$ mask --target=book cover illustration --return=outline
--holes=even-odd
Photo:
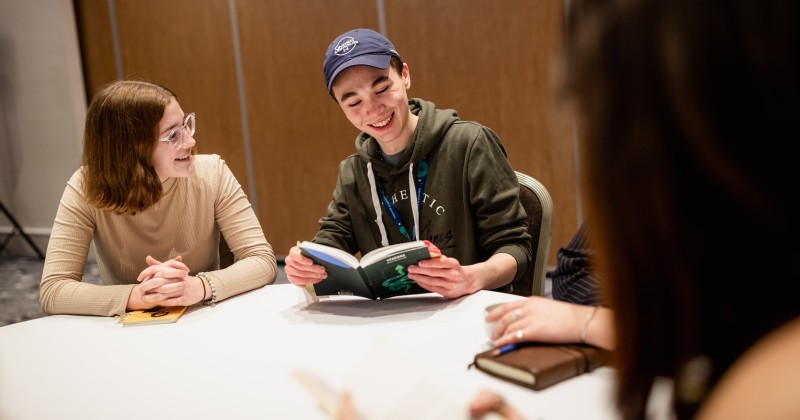
[[[413,241],[380,248],[364,255],[360,261],[351,254],[335,248],[309,242],[302,242],[299,247],[302,254],[312,259],[317,264],[325,266],[328,276],[325,280],[313,285],[313,292],[317,295],[351,295],[374,299],[383,299],[400,295],[429,293],[408,277],[407,267],[424,259],[434,258],[441,255],[440,250],[428,241]]]
[[[175,323],[183,314],[187,308],[186,306],[175,306],[171,307],[157,307],[145,310],[139,310],[126,313],[122,318],[121,323],[125,326],[151,325],[156,324]]]

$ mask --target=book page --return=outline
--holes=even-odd
[[[379,261],[393,254],[400,253],[406,250],[421,248],[427,248],[423,241],[414,241],[405,243],[395,244],[376,249],[364,255],[361,260],[361,266],[364,267],[369,265],[376,261]]]
[[[349,391],[357,412],[367,419],[413,419],[417,420],[432,419],[470,419],[468,405],[473,395],[452,381],[448,380],[448,375],[442,373],[429,361],[411,355],[420,354],[389,338],[385,337],[375,341],[366,351],[355,366],[347,373],[345,382],[337,387]]]
[[[301,248],[312,253],[319,258],[342,267],[350,267],[354,268],[359,266],[359,262],[357,258],[347,252],[340,249],[328,246],[307,241],[303,241],[299,246]]]
[[[312,396],[324,412],[332,418],[336,418],[340,409],[339,408],[340,393],[312,372],[301,370],[294,370],[293,376]]]

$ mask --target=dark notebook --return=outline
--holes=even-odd
[[[593,346],[576,344],[566,345],[562,344],[558,345],[538,343],[523,343],[512,350],[502,353],[497,348],[477,354],[474,359],[474,366],[491,375],[536,390],[540,390],[565,380],[593,370],[608,363],[610,359],[610,352]]]

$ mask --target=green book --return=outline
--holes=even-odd
[[[358,296],[370,299],[384,299],[395,296],[426,293],[430,293],[408,278],[407,267],[423,260],[441,256],[438,248],[426,241],[415,241],[391,245],[373,250],[362,257],[360,261],[354,256],[337,248],[306,241],[299,244],[300,253],[325,267],[328,277],[313,286],[314,293],[319,296],[330,295],[347,295]]]

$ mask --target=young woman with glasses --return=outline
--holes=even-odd
[[[278,270],[274,254],[240,185],[223,160],[218,155],[197,155],[195,149],[195,114],[182,111],[175,94],[164,86],[141,81],[118,81],[103,87],[91,102],[86,118],[82,164],[67,184],[59,206],[48,247],[40,291],[41,306],[47,314],[122,315],[128,311],[170,306],[186,306],[202,302],[212,304],[229,297],[274,282]],[[82,282],[84,268],[92,241],[100,270],[101,285]],[[220,232],[234,254],[234,264],[220,271],[219,251]]]

